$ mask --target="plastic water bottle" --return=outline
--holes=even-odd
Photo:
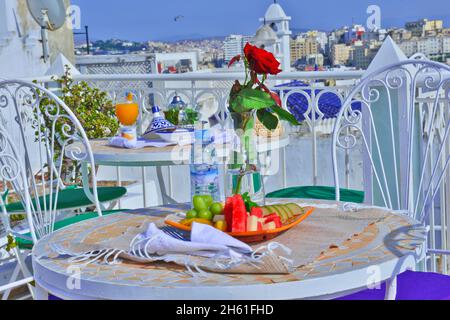
[[[203,122],[196,126],[194,134],[195,140],[191,150],[191,163],[190,167],[191,187],[191,198],[196,195],[211,195],[215,201],[220,201],[219,174],[219,167],[217,163],[216,152],[214,145],[213,139],[211,135],[211,131],[207,122]]]

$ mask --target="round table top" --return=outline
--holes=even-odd
[[[299,205],[316,205],[316,211],[303,222],[274,240],[291,248],[295,252],[314,249],[318,252],[310,257],[308,263],[296,265],[293,274],[237,274],[207,273],[207,277],[192,277],[183,266],[161,262],[148,264],[141,264],[125,261],[112,265],[97,261],[86,265],[70,263],[69,257],[57,254],[50,244],[57,243],[63,247],[78,244],[97,245],[141,227],[144,223],[162,221],[167,214],[186,210],[187,205],[175,205],[145,209],[127,213],[120,213],[82,222],[55,232],[39,241],[33,248],[33,265],[36,281],[40,288],[58,297],[65,299],[221,299],[277,299],[332,298],[342,296],[360,289],[365,289],[370,280],[384,281],[408,269],[414,269],[417,262],[425,253],[423,231],[415,220],[403,215],[380,208],[361,208],[354,212],[342,212],[341,204],[332,202],[295,200]],[[323,242],[320,235],[326,234],[337,241],[331,243]],[[277,199],[271,202],[293,202],[292,199]],[[78,280],[78,286],[73,285]]]
[[[95,163],[98,165],[123,166],[150,166],[173,165],[178,165],[189,164],[191,145],[182,146],[178,145],[162,147],[147,147],[139,149],[129,149],[110,146],[107,139],[99,139],[95,140],[90,140],[90,143],[94,158]],[[289,136],[286,136],[270,138],[258,136],[257,145],[257,151],[261,153],[280,149],[286,147],[289,143]],[[80,143],[75,143],[66,148],[66,155],[71,158],[71,150],[85,150],[77,145]],[[87,158],[81,151],[74,160],[82,159],[87,160]],[[219,155],[228,151],[222,146],[223,151],[218,150]]]

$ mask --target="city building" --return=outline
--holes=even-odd
[[[406,41],[411,39],[412,37],[412,32],[409,30],[402,28],[396,28],[389,31],[389,33],[390,37],[396,42],[398,43],[402,41]]]
[[[238,35],[229,35],[229,36],[225,38],[223,45],[224,54],[224,58],[225,62],[229,62],[231,59],[237,55],[242,54],[243,50],[244,47],[247,42],[251,42],[254,38],[252,36]]]
[[[450,56],[450,36],[437,35],[439,36],[431,36],[418,38],[414,38],[410,40],[400,42],[399,47],[404,51],[405,55],[410,56],[416,53],[421,53],[427,56],[428,58],[433,59],[442,60],[444,63],[446,58]]]
[[[315,55],[320,53],[320,44],[315,38],[311,37],[306,37],[304,38],[298,37],[295,39],[291,39],[290,43],[291,63],[294,64],[298,60],[304,59],[309,55]]]
[[[364,26],[354,24],[351,28],[347,28],[347,29],[344,33],[344,39],[343,39],[346,44],[350,44],[356,41],[364,39],[363,38],[364,33],[365,35],[365,30]]]
[[[319,44],[320,48],[320,52],[323,52],[325,49],[328,43],[328,34],[325,32],[316,30],[312,30],[305,33],[306,38],[307,37],[315,39]]]
[[[310,54],[306,56],[306,65],[309,66],[313,66],[322,67],[324,64],[324,58],[323,54],[319,53],[315,53],[317,54]]]
[[[377,41],[364,42],[362,41],[356,41],[351,47],[349,61],[352,66],[358,69],[366,69],[370,64],[380,48],[382,43]]]
[[[339,43],[337,44],[333,44],[331,48],[331,55],[330,59],[333,66],[342,65],[347,65],[349,61],[352,48],[352,47],[347,45],[343,43]]]
[[[155,70],[159,73],[171,74],[182,73],[197,71],[198,67],[198,58],[199,60],[198,52],[178,52],[174,53],[159,53],[155,54]]]
[[[443,21],[441,20],[435,20],[421,19],[421,20],[410,22],[405,23],[405,28],[412,33],[412,36],[417,37],[422,37],[428,34],[436,34],[441,32],[443,28]]]
[[[417,40],[409,40],[405,41],[399,42],[399,46],[402,51],[404,52],[407,57],[411,57],[413,55],[418,52]]]

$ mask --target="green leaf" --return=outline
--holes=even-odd
[[[280,119],[283,120],[288,121],[290,124],[299,126],[300,124],[294,116],[289,112],[279,107],[274,107],[270,109],[272,111],[276,114],[277,114]]]
[[[248,192],[247,192],[243,194],[242,193],[242,197],[244,201],[246,208],[247,212],[250,212],[253,207],[258,207],[258,204],[252,201],[251,197],[250,197]]]
[[[233,109],[237,112],[243,112],[241,111],[236,109],[236,106],[239,110],[240,107],[248,111],[251,110],[257,110],[273,106],[275,103],[272,98],[269,94],[263,91],[250,88],[243,88],[234,98],[232,104]]]
[[[277,127],[279,122],[278,118],[268,111],[266,110],[268,109],[262,109],[257,111],[257,116],[259,121],[269,130],[275,130]]]

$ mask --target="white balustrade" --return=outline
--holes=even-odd
[[[300,128],[287,128],[291,137],[291,146],[270,154],[271,162],[279,162],[279,171],[270,171],[272,175],[266,179],[274,189],[296,185],[333,185],[333,178],[330,149],[331,135],[336,119],[325,112],[324,108],[328,108],[330,99],[343,102],[353,87],[363,75],[363,71],[353,71],[337,72],[325,71],[323,72],[286,72],[268,78],[267,83],[271,90],[278,90],[285,110],[293,106],[289,102],[294,98],[302,101],[303,111],[296,113],[304,119]],[[144,131],[151,119],[151,105],[156,104],[164,109],[176,93],[187,103],[192,106],[201,105],[208,114],[213,115],[223,124],[227,110],[229,90],[236,79],[243,80],[244,72],[197,72],[180,74],[95,74],[74,76],[74,80],[87,82],[91,85],[107,91],[113,100],[131,90],[138,97],[141,109],[140,133]],[[345,163],[342,174],[343,187],[361,189],[363,185],[363,157],[350,155],[346,149],[339,155]],[[433,227],[431,241],[435,241],[434,237],[438,235],[440,243],[448,243],[450,232],[446,226],[450,210],[450,188],[442,189],[443,204],[441,210],[440,221],[435,221]],[[431,116],[428,110],[434,101],[427,100],[427,93],[424,89],[416,102],[417,106],[422,109],[421,128],[426,129]],[[438,116],[444,121],[449,115],[450,96],[448,94],[440,99]],[[149,170],[134,171],[133,176],[139,176],[142,181],[154,175]],[[168,169],[168,174],[164,174],[169,180],[170,189],[177,195],[177,184],[172,182],[172,178]],[[148,196],[148,185],[143,182],[144,196],[148,199],[142,205],[149,205],[151,200]],[[43,84],[49,84],[53,81],[49,77],[34,79]],[[119,182],[124,181],[125,176],[118,167],[116,175]],[[423,87],[427,80],[426,76],[417,79],[418,87]],[[295,80],[303,82],[302,86],[290,86],[290,82]],[[423,130],[422,134],[426,136],[432,134],[443,135],[442,130],[431,134]],[[443,158],[449,157],[450,146]],[[450,177],[447,177],[447,185],[450,185]],[[447,262],[444,257],[442,262],[445,266]],[[448,77],[445,72],[442,77]],[[173,170],[179,174],[179,169]]]

